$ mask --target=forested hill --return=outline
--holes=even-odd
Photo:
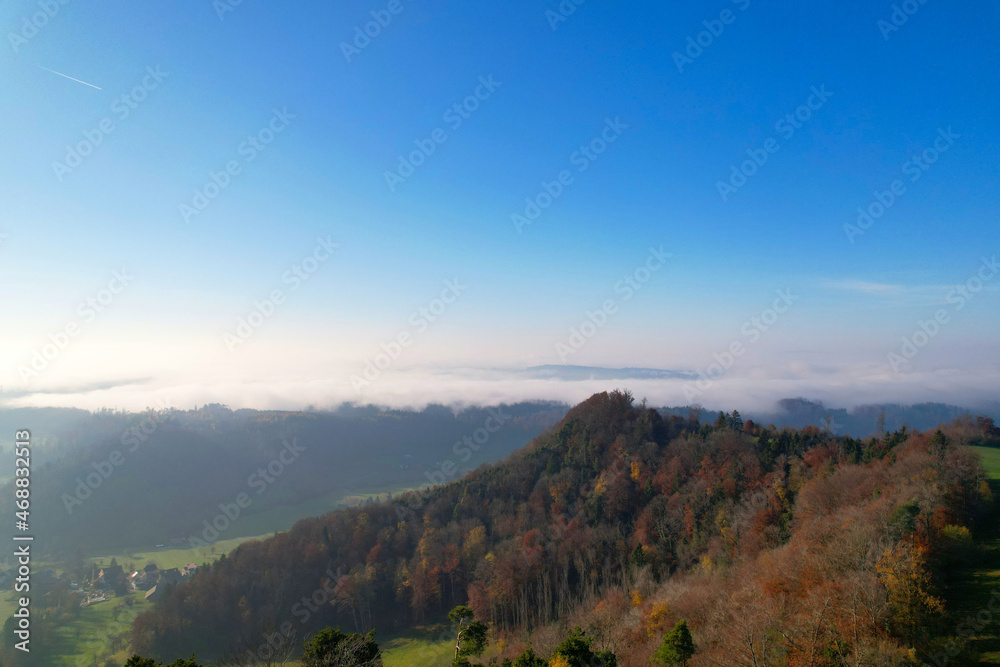
[[[41,433],[43,423],[52,436],[37,445],[32,485],[33,526],[38,551],[58,556],[106,554],[128,549],[140,551],[179,540],[186,548],[192,536],[204,540],[205,522],[214,520],[223,505],[232,505],[241,492],[252,500],[235,521],[226,521],[218,539],[264,534],[290,527],[296,519],[326,513],[347,497],[412,488],[458,477],[486,461],[496,461],[519,448],[564,416],[568,406],[540,401],[490,407],[472,407],[458,411],[436,404],[419,411],[346,406],[331,412],[234,411],[218,404],[188,411],[169,409],[138,413],[77,411],[52,424],[41,419],[49,413],[39,410],[18,412],[19,427]],[[0,492],[0,511],[13,512],[13,479]]]
[[[978,458],[959,443],[966,437],[998,434],[990,421],[967,420],[932,435],[899,431],[866,441],[835,437],[816,428],[778,432],[729,414],[710,426],[634,405],[629,393],[601,393],[572,409],[558,425],[506,460],[429,491],[299,522],[292,530],[265,541],[245,545],[175,590],[133,624],[133,649],[165,658],[193,652],[208,659],[273,633],[305,635],[329,624],[353,631],[399,629],[467,602],[509,655],[517,655],[532,630],[536,648],[545,648],[545,628],[557,620],[590,627],[600,645],[643,665],[680,612],[690,618],[700,652],[692,665],[722,664],[722,658],[743,650],[763,656],[764,664],[835,664],[902,664],[894,659],[933,639],[928,629],[941,607],[934,584],[955,540],[961,541],[992,501]],[[788,656],[808,654],[828,661],[794,661]]]

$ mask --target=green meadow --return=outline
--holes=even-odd
[[[1000,448],[972,447],[973,450],[980,454],[985,468],[991,479],[996,480],[1000,480]]]
[[[122,664],[128,657],[123,644],[120,650],[112,652],[109,645],[114,635],[127,635],[132,619],[153,605],[144,599],[145,592],[138,591],[122,598],[115,598],[82,608],[78,617],[72,623],[56,628],[51,647],[47,647],[52,664],[62,667],[89,667],[110,659],[115,664]],[[125,603],[126,598],[133,604],[129,607]]]
[[[950,592],[953,619],[967,619],[976,616],[988,608],[995,592],[1000,593],[1000,501],[995,505],[994,514],[986,529],[976,536],[981,548],[981,555],[978,563],[963,573]],[[978,655],[980,665],[1000,665],[1000,619],[994,614],[994,620],[968,640],[968,647]],[[1000,500],[1000,449],[976,447],[972,449],[979,453],[990,479],[990,487],[995,499]],[[956,634],[960,634],[959,626],[956,620]]]
[[[449,664],[454,656],[455,642],[450,623],[443,621],[419,626],[404,634],[378,639],[383,652],[383,662],[386,667],[436,667]]]
[[[89,559],[98,568],[109,565],[113,556],[119,564],[127,570],[132,563],[131,569],[142,570],[148,563],[155,563],[159,569],[181,568],[192,562],[200,566],[207,562],[214,562],[223,554],[227,554],[243,543],[269,536],[242,537],[229,540],[221,540],[207,547],[179,549],[165,549],[125,554],[116,554],[99,558]]]

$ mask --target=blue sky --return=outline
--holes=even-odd
[[[863,399],[973,401],[994,398],[999,384],[997,276],[955,313],[947,296],[998,251],[999,8],[983,1],[957,7],[929,0],[889,33],[893,2],[830,3],[808,8],[789,2],[610,3],[588,0],[554,24],[559,2],[462,3],[389,1],[276,5],[247,0],[223,13],[209,0],[142,6],[122,1],[54,3],[36,31],[30,25],[39,3],[13,0],[0,4],[3,146],[0,274],[6,293],[0,383],[21,402],[141,407],[170,392],[174,401],[297,406],[355,398],[393,402],[582,396],[595,386],[521,384],[504,376],[456,380],[456,369],[508,369],[543,363],[673,368],[703,373],[775,299],[775,290],[790,289],[799,299],[697,400],[741,405],[795,393],[843,404]],[[350,382],[387,341],[410,329],[410,313],[434,300],[454,277],[469,288],[368,386]],[[35,374],[19,372],[122,267],[136,278]],[[224,341],[259,299],[283,289],[287,300],[233,352]],[[950,319],[898,373],[888,357],[941,308]],[[897,179],[906,187],[880,219],[850,242],[844,227]],[[609,297],[620,307],[579,349],[561,359],[558,345]],[[281,277],[328,235],[340,247],[294,292]],[[661,246],[673,256],[627,303],[614,286]],[[532,224],[517,230],[511,219],[566,169],[574,179]],[[440,128],[447,137],[393,192],[384,175]],[[206,209],[186,220],[179,210],[232,160],[240,170]],[[771,138],[778,149],[724,202],[718,185]],[[115,128],[70,172],[53,167],[107,118]],[[270,123],[275,109],[294,116],[250,162],[239,146]],[[953,140],[916,182],[904,166],[950,130]],[[775,123],[809,103],[814,90],[830,92],[789,137]],[[609,118],[623,128],[602,154],[580,161],[578,150],[600,136]],[[392,19],[348,59],[343,50],[374,13]],[[683,386],[667,383],[640,388],[657,401],[686,404]],[[482,98],[456,128],[445,113],[478,89]],[[99,392],[45,393],[139,378],[143,383]],[[147,87],[123,119],[120,109],[146,77]],[[706,45],[678,70],[690,37]]]

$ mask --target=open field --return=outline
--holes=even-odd
[[[991,479],[1000,480],[1000,449],[996,448],[980,447],[972,447],[973,450],[980,454],[985,468]]]
[[[444,621],[423,625],[403,635],[377,639],[383,651],[383,660],[385,667],[435,667],[450,664],[454,649],[454,640],[450,623]]]
[[[49,650],[52,664],[62,667],[88,667],[95,664],[103,664],[103,660],[113,656],[108,651],[108,642],[112,636],[127,632],[132,619],[153,605],[144,600],[144,592],[139,591],[122,598],[115,598],[80,609],[79,616],[73,623],[57,628]],[[128,657],[124,651],[120,651],[112,657],[123,662]],[[126,598],[132,602],[132,607],[125,607]]]
[[[165,549],[134,553],[133,555],[117,554],[89,560],[99,568],[109,565],[112,557],[116,559],[118,563],[124,567],[129,563],[133,563],[134,569],[141,569],[151,562],[155,563],[159,569],[180,568],[192,562],[199,566],[207,562],[214,562],[223,554],[227,554],[231,552],[242,543],[270,536],[268,535],[260,535],[252,537],[242,537],[229,540],[223,540],[215,543],[206,548]]]

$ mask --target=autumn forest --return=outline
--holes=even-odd
[[[577,664],[801,665],[824,666],[975,664],[983,627],[966,623],[959,587],[962,570],[982,557],[977,541],[993,529],[994,494],[978,454],[964,445],[999,446],[1000,431],[990,419],[965,417],[924,433],[903,428],[864,439],[838,436],[815,427],[782,430],[721,412],[713,423],[661,413],[636,402],[627,390],[598,394],[571,410],[562,421],[499,464],[485,465],[463,479],[373,504],[300,521],[290,530],[263,541],[247,543],[176,588],[132,625],[132,645],[138,653],[166,660],[195,653],[204,659],[239,665],[254,648],[296,643],[330,626],[358,637],[383,635],[464,607],[464,621],[482,628],[482,645],[455,658],[456,664],[534,665]]]

